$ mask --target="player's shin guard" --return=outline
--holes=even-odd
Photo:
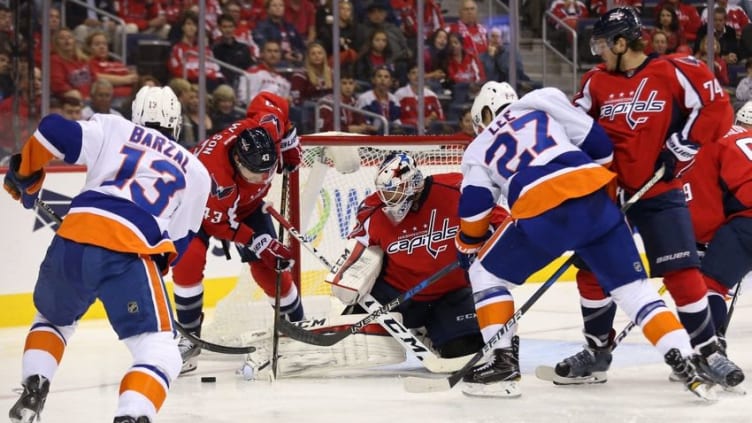
[[[179,374],[181,367],[181,360],[176,343],[171,332],[161,332],[157,333],[147,333],[131,337],[124,340],[132,355],[134,364],[121,380],[116,416],[144,416],[154,421],[157,413],[165,400],[171,383]]]
[[[281,314],[290,321],[299,321],[304,319],[304,311],[300,296],[296,286],[292,280],[291,272],[282,272],[280,277],[281,289],[281,306],[280,310]],[[277,280],[277,274],[276,270],[268,268],[262,261],[254,261],[250,264],[252,276],[268,297],[273,306]]]
[[[690,268],[664,274],[664,284],[674,300],[677,308],[677,313],[681,322],[690,336],[690,340],[693,347],[699,347],[715,341],[715,328],[711,316],[706,295],[707,289],[698,268]]]
[[[607,296],[603,291],[592,272],[580,269],[576,277],[578,290],[580,294],[581,312],[583,317],[584,333],[589,345],[597,348],[609,345],[612,337],[612,328],[616,310],[616,306],[611,297]]]
[[[203,319],[203,285],[199,284],[192,287],[183,287],[176,284],[174,288],[174,295],[177,320],[185,329],[199,337],[201,333],[201,326]],[[181,336],[179,340],[179,349],[182,359],[182,365],[181,374],[187,373],[197,369],[198,356],[200,355],[201,349],[186,338]]]

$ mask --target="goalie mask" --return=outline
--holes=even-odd
[[[266,131],[260,127],[243,130],[238,136],[232,150],[232,154],[238,171],[245,180],[249,182],[258,184],[265,183],[271,179],[276,169],[278,156],[274,142]]]
[[[410,210],[416,197],[423,190],[424,179],[422,173],[417,167],[415,160],[405,152],[389,154],[379,167],[375,181],[375,185],[379,197],[385,205],[384,211],[395,224],[401,222]]]

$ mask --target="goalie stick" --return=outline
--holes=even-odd
[[[479,352],[474,355],[461,369],[445,378],[435,378],[407,377],[404,381],[404,387],[406,391],[416,393],[445,391],[452,388],[482,359],[492,350],[505,333],[509,331],[529,309],[561,276],[573,264],[575,256],[571,255],[554,273],[549,279],[544,282],[512,316],[486,343]],[[630,208],[664,176],[666,166],[661,166],[643,186],[625,202],[621,209],[623,214]]]
[[[429,372],[444,373],[455,371],[463,366],[469,357],[444,358],[438,357],[418,338],[399,321],[390,317],[388,312],[377,314],[379,324],[385,329],[408,351],[412,352],[424,365]],[[270,205],[264,205],[264,211],[276,219],[279,223],[326,267],[335,274],[341,264],[340,260],[332,266],[330,261],[325,257],[314,247],[302,237],[295,227]],[[384,307],[368,293],[358,302],[368,313],[376,313]]]
[[[309,344],[321,346],[330,346],[335,344],[350,335],[359,332],[382,315],[386,314],[419,292],[437,281],[458,267],[459,263],[454,261],[441,269],[428,278],[422,281],[409,290],[374,311],[358,322],[347,327],[343,331],[331,334],[320,334],[311,332],[285,320],[281,320],[279,327],[280,331],[291,338]],[[270,206],[265,210],[273,217],[288,224],[287,230],[297,239],[301,238],[300,233],[275,210]],[[331,269],[337,270],[309,244],[305,243],[303,245]]]
[[[241,355],[251,353],[257,350],[254,346],[249,346],[233,347],[216,344],[209,342],[197,337],[186,329],[178,322],[173,320],[173,324],[178,332],[193,343],[206,350],[218,353],[234,355]],[[62,223],[62,217],[55,212],[48,204],[38,198],[35,203],[38,209],[40,209],[59,225]]]

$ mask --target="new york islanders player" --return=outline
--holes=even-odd
[[[605,188],[616,176],[602,165],[610,163],[613,152],[610,141],[600,125],[572,105],[561,91],[551,88],[536,90],[519,99],[508,83],[488,82],[483,86],[472,107],[474,124],[482,130],[466,150],[462,163],[462,194],[459,202],[460,228],[456,238],[457,248],[462,253],[479,255],[469,270],[479,323],[484,339],[489,340],[515,314],[511,290],[525,282],[528,277],[567,250],[575,251],[598,277],[599,281],[632,320],[642,328],[646,337],[664,356],[669,365],[687,378],[686,387],[700,397],[709,398],[709,385],[694,369],[702,357],[694,354],[685,330],[649,284],[629,227]],[[517,337],[514,328],[503,334],[490,360],[465,376],[463,391],[469,395],[488,396],[517,396],[521,394],[517,382],[520,378]],[[489,213],[500,198],[504,197],[509,205],[512,223],[489,233]]]
[[[460,195],[461,173],[438,174],[424,177],[414,158],[403,152],[395,152],[387,156],[379,167],[375,180],[376,191],[364,199],[357,214],[357,224],[348,237],[353,240],[350,254],[336,274],[328,274],[327,281],[333,284],[333,293],[347,305],[356,304],[362,295],[369,293],[381,303],[387,303],[429,277],[441,268],[458,259],[453,240],[460,224],[456,212]],[[451,358],[473,353],[482,348],[482,340],[474,313],[474,305],[465,269],[456,269],[435,283],[422,291],[396,309],[402,314],[406,328],[425,327],[434,347],[442,357]],[[494,207],[492,224],[498,227],[508,214],[499,207]]]
[[[748,102],[736,113],[736,124],[717,142],[702,146],[696,157],[696,163],[682,178],[692,219],[696,241],[702,252],[701,271],[708,289],[708,299],[713,321],[721,336],[725,335],[727,315],[726,298],[728,292],[752,270],[752,102]]]
[[[644,55],[641,22],[633,8],[619,7],[608,11],[595,23],[591,43],[592,53],[601,56],[604,62],[583,76],[581,90],[575,97],[575,104],[599,122],[614,143],[613,169],[617,174],[618,184],[629,196],[649,179],[658,166],[665,165],[667,170],[664,182],[657,183],[626,215],[642,236],[652,276],[663,276],[665,285],[676,303],[679,319],[691,335],[693,345],[708,361],[715,382],[731,385],[738,384],[744,377],[742,372],[722,354],[718,345],[706,298],[706,288],[699,270],[699,260],[695,246],[690,217],[678,177],[692,164],[699,144],[707,144],[720,138],[731,126],[733,115],[728,96],[704,63],[687,56],[662,58]],[[603,294],[591,272],[580,270],[577,277],[587,343],[585,349],[559,363],[556,372],[559,377],[576,378],[599,372],[603,381],[611,360],[611,337],[615,306],[610,298]]]
[[[87,167],[86,183],[81,192],[72,200],[69,212],[60,226],[41,265],[34,293],[34,303],[38,312],[26,338],[22,371],[24,392],[9,412],[12,423],[29,423],[39,418],[52,380],[79,319],[97,298],[102,302],[112,327],[131,352],[134,361],[121,380],[115,423],[150,423],[165,400],[170,384],[179,375],[181,360],[173,329],[171,305],[161,276],[181,257],[192,236],[198,231],[211,184],[208,173],[199,160],[175,141],[180,128],[181,113],[179,100],[169,88],[143,87],[137,94],[132,106],[133,123],[115,115],[96,114],[88,121],[69,121],[56,114],[45,117],[19,154],[14,155],[4,183],[5,189],[26,208],[33,208],[45,177],[43,166],[53,158]]]
[[[300,164],[301,150],[295,130],[289,122],[287,102],[276,94],[261,92],[249,105],[246,119],[239,121],[195,147],[195,153],[208,170],[212,180],[212,191],[207,202],[201,229],[186,251],[186,259],[173,269],[177,321],[187,329],[199,335],[203,316],[203,276],[209,239],[213,237],[235,244],[243,261],[249,263],[252,277],[270,298],[274,298],[278,271],[281,272],[281,312],[292,321],[302,320],[303,312],[300,296],[288,270],[294,264],[291,251],[276,240],[275,231],[270,216],[262,212],[265,197],[269,191],[275,171],[295,171]],[[180,338],[180,348],[184,363],[181,373],[195,370],[200,349],[186,338]]]

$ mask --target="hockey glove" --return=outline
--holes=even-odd
[[[297,170],[300,166],[302,159],[302,148],[298,140],[296,128],[293,125],[283,136],[280,147],[282,158],[279,165],[278,173],[285,172],[291,173]]]
[[[678,133],[672,133],[666,141],[663,148],[659,154],[656,164],[656,171],[661,165],[665,166],[665,173],[662,180],[667,182],[680,177],[694,164],[695,158],[699,148],[697,144],[685,139]]]
[[[458,232],[455,238],[455,243],[457,250],[457,256],[461,268],[467,271],[474,261],[477,255],[477,253],[481,248],[487,239],[491,236],[492,233],[489,229],[483,237],[471,237],[461,232]]]
[[[291,251],[277,240],[268,234],[263,233],[254,236],[248,248],[251,252],[267,266],[279,272],[290,270],[294,264],[294,260]]]
[[[4,179],[4,189],[12,196],[14,200],[20,200],[24,208],[29,209],[33,208],[40,192],[45,176],[45,172],[42,168],[28,176],[23,176],[18,173],[22,158],[20,154],[16,154],[11,157],[8,170]]]

